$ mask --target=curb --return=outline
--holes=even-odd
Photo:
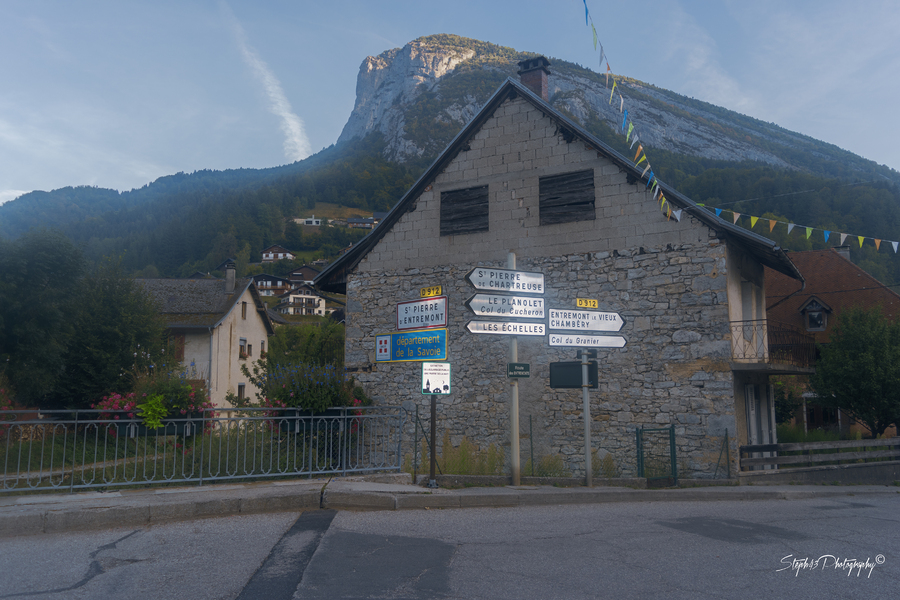
[[[164,523],[216,517],[326,509],[352,511],[386,511],[425,509],[510,507],[633,502],[694,502],[772,500],[798,500],[880,494],[900,494],[900,489],[888,486],[805,486],[772,486],[708,487],[654,490],[604,487],[592,488],[565,488],[529,486],[488,488],[441,489],[431,490],[410,485],[400,485],[383,479],[379,482],[355,480],[314,480],[268,482],[200,487],[34,496],[0,497],[0,537],[6,537],[69,532],[118,527],[141,527]]]

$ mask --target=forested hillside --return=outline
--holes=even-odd
[[[356,105],[337,144],[299,163],[261,170],[204,171],[166,176],[142,188],[128,192],[82,187],[32,193],[0,206],[0,236],[13,239],[33,227],[56,227],[82,248],[89,262],[111,255],[122,257],[122,267],[133,274],[173,276],[214,269],[226,256],[257,260],[260,249],[277,242],[293,250],[316,250],[329,257],[364,233],[326,226],[315,233],[289,223],[289,218],[314,214],[317,203],[328,203],[370,211],[388,211],[506,78],[515,77],[516,61],[532,54],[451,35],[427,36],[362,62]],[[696,201],[710,207],[837,232],[889,240],[900,239],[900,173],[812,138],[635,80],[619,77],[619,89],[630,105],[633,120],[642,124],[642,143],[657,176]],[[628,157],[635,153],[619,130],[618,107],[610,105],[606,76],[551,57],[551,105]],[[887,283],[900,283],[900,258],[885,243],[878,252],[871,244],[852,247],[853,260]],[[784,226],[769,230],[766,221],[756,222],[755,231],[778,240],[788,250],[835,246],[837,237],[826,242],[820,232],[808,238],[798,228],[789,236]],[[738,222],[749,227],[749,218]]]

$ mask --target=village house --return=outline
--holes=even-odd
[[[240,366],[256,360],[267,351],[267,338],[274,333],[273,325],[267,315],[266,307],[250,278],[236,280],[233,262],[225,267],[226,279],[136,279],[137,283],[156,301],[167,324],[170,336],[177,344],[179,359],[186,368],[191,379],[204,379],[213,405],[220,407],[227,406],[226,395],[231,392],[241,398],[251,397],[257,391],[241,372]]]
[[[518,435],[532,438],[520,446],[524,464],[528,446],[545,455],[561,456],[567,470],[584,475],[582,389],[550,388],[551,365],[576,360],[579,347],[597,347],[598,388],[590,392],[591,437],[596,456],[622,476],[636,476],[636,429],[674,427],[678,467],[683,477],[708,477],[737,469],[737,444],[774,441],[774,403],[769,378],[772,373],[809,372],[808,366],[778,362],[783,353],[769,353],[766,334],[764,266],[802,283],[802,277],[785,253],[772,241],[719,218],[662,182],[650,182],[642,169],[554,109],[549,103],[549,62],[542,57],[520,63],[521,82],[508,79],[375,229],[315,278],[317,289],[347,294],[345,366],[380,404],[424,405],[421,357],[398,357],[390,346],[403,323],[399,308],[438,288],[446,306],[446,324],[421,333],[421,341],[446,337],[446,360],[451,366],[450,393],[439,398],[438,439],[446,432],[455,446],[465,437],[482,449],[493,443],[508,453],[513,446],[511,424],[518,418]],[[513,415],[509,362],[528,364],[531,376],[516,380],[519,415]],[[620,331],[584,331],[614,314],[624,321]],[[510,310],[486,308],[494,304],[529,304]],[[726,433],[732,465],[724,465]],[[509,340],[513,331],[517,340],[514,359]],[[476,279],[495,290],[475,290]]]
[[[309,286],[304,284],[298,286],[278,297],[281,301],[274,309],[281,314],[294,315],[308,315],[325,316],[331,312],[331,310],[326,310],[326,301]]]
[[[279,245],[273,245],[266,248],[262,251],[262,263],[266,263],[284,259],[291,260],[295,259],[295,255],[288,250]]]
[[[252,275],[252,279],[260,295],[265,296],[279,296],[290,290],[294,285],[289,277],[284,277],[267,274]]]
[[[886,318],[893,321],[900,317],[900,296],[851,261],[849,247],[842,246],[830,249],[787,253],[805,279],[805,286],[781,273],[767,268],[765,274],[769,324],[785,329],[790,328],[808,336],[817,344],[826,344],[830,342],[832,332],[842,311],[852,308],[868,310],[879,309]],[[802,425],[805,431],[820,429],[838,431],[845,434],[859,432],[869,435],[867,428],[851,421],[848,415],[837,409],[823,407],[815,402],[815,396],[807,390],[807,377],[784,379],[784,384],[802,397],[802,405],[796,412],[795,423]],[[887,436],[896,435],[896,428],[892,427],[885,432]]]

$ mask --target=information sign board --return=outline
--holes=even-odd
[[[425,361],[447,360],[447,329],[425,329],[376,335],[376,362]]]
[[[591,308],[595,309],[598,308],[598,300],[594,299],[576,298],[576,306],[579,308]]]
[[[530,378],[530,363],[507,363],[507,378]]]
[[[544,299],[537,297],[511,296],[487,294],[476,294],[464,303],[475,315],[486,316],[511,317],[541,319],[545,318]]]
[[[447,362],[422,362],[422,393],[431,395],[436,394],[450,394],[451,390],[451,365]]]
[[[549,309],[549,326],[550,330],[563,329],[569,329],[589,331],[618,332],[624,325],[626,321],[617,313],[580,310],[567,310]]]
[[[545,290],[543,273],[528,272],[506,269],[484,268],[478,267],[471,270],[465,277],[476,289],[494,291],[517,292],[535,294],[543,294]]]
[[[397,303],[397,330],[420,329],[434,327],[447,327],[447,296],[442,296]]]
[[[472,333],[487,334],[510,335],[522,335],[541,336],[545,335],[546,331],[544,323],[510,322],[476,321],[469,321],[466,328]]]

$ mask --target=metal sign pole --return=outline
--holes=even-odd
[[[589,390],[590,386],[588,370],[589,365],[588,358],[588,350],[581,349],[582,367],[582,387],[583,405],[585,457],[585,470],[586,486],[591,488],[592,484],[591,421],[589,398]]]
[[[431,411],[430,420],[431,435],[430,446],[430,472],[428,488],[437,488],[438,486],[436,482],[436,395],[431,395],[431,403],[430,407]]]
[[[512,485],[518,486],[521,482],[520,473],[519,424],[519,413],[518,380],[513,378],[511,385],[510,420],[510,445],[511,473]],[[509,347],[509,362],[518,363],[517,336],[510,336]],[[516,254],[511,251],[508,254],[508,262],[507,267],[510,269],[516,269]]]

